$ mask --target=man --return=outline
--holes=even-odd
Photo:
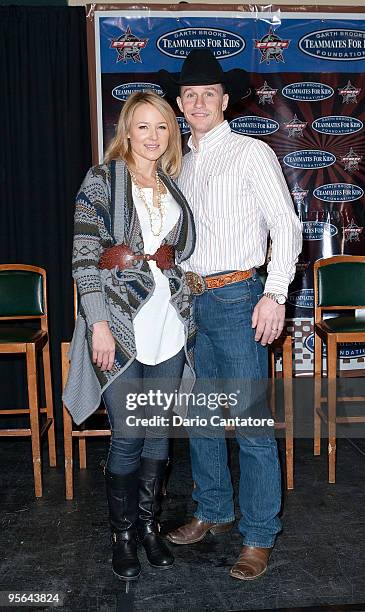
[[[179,185],[192,208],[196,225],[196,248],[187,265],[192,289],[196,294],[194,306],[198,330],[195,352],[197,380],[214,376],[227,381],[234,379],[250,380],[257,389],[267,376],[267,346],[280,336],[284,324],[287,289],[295,274],[295,264],[301,248],[301,225],[295,214],[292,201],[278,161],[273,151],[262,141],[233,133],[224,117],[228,103],[238,101],[247,89],[247,73],[240,68],[224,72],[220,64],[209,50],[193,50],[185,60],[180,74],[174,75],[162,70],[160,80],[169,97],[174,96],[190,127],[189,152],[184,158]],[[281,525],[278,515],[281,503],[280,472],[276,442],[273,435],[249,436],[236,431],[241,469],[239,489],[239,498],[242,515],[239,526],[243,539],[243,548],[229,575],[242,580],[252,580],[265,573],[270,554]],[[190,435],[191,464],[195,486],[193,497],[197,504],[196,512],[191,522],[168,534],[169,541],[181,545],[201,541],[209,532],[214,535],[231,530],[235,518],[225,439],[208,431],[203,435]],[[264,293],[255,269],[264,263],[269,233],[272,243],[272,253]]]

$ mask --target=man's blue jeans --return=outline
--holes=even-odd
[[[194,308],[198,330],[195,352],[196,375],[198,379],[216,378],[228,381],[235,379],[256,380],[266,384],[267,374],[267,349],[254,340],[255,331],[251,326],[252,312],[264,289],[256,273],[251,279],[208,291],[195,298]],[[236,430],[236,436],[239,446],[240,476],[239,489],[239,500],[242,516],[239,523],[239,530],[243,537],[244,545],[266,547],[273,546],[276,534],[282,529],[278,515],[281,504],[281,479],[276,440],[273,433],[257,437],[245,436]],[[227,445],[224,437],[214,436],[214,432],[205,431],[203,436],[196,437],[196,433],[190,436],[190,446],[192,473],[196,485],[192,497],[197,503],[196,517],[206,522],[218,523],[234,521],[233,491],[227,460]]]

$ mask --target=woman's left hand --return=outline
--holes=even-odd
[[[93,324],[92,346],[93,352],[93,362],[103,371],[112,369],[114,363],[115,353],[115,341],[110,329],[107,321],[98,321]]]

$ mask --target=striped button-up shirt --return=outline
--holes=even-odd
[[[265,287],[265,291],[287,295],[288,286],[295,274],[295,264],[301,249],[302,239],[301,223],[295,213],[292,200],[276,155],[271,148],[262,141],[234,133],[230,130],[229,123],[225,121],[200,138],[198,150],[190,137],[188,144],[191,150],[183,159],[183,169],[178,181],[179,186],[192,208],[196,226],[196,248],[189,260],[183,264],[184,269],[206,275],[229,270],[245,270],[261,266],[265,261],[267,249],[267,238],[269,233],[272,241],[271,261],[268,266],[268,276]]]

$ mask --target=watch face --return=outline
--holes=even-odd
[[[286,303],[286,297],[283,295],[279,295],[278,294],[277,299],[278,304],[283,305]]]

